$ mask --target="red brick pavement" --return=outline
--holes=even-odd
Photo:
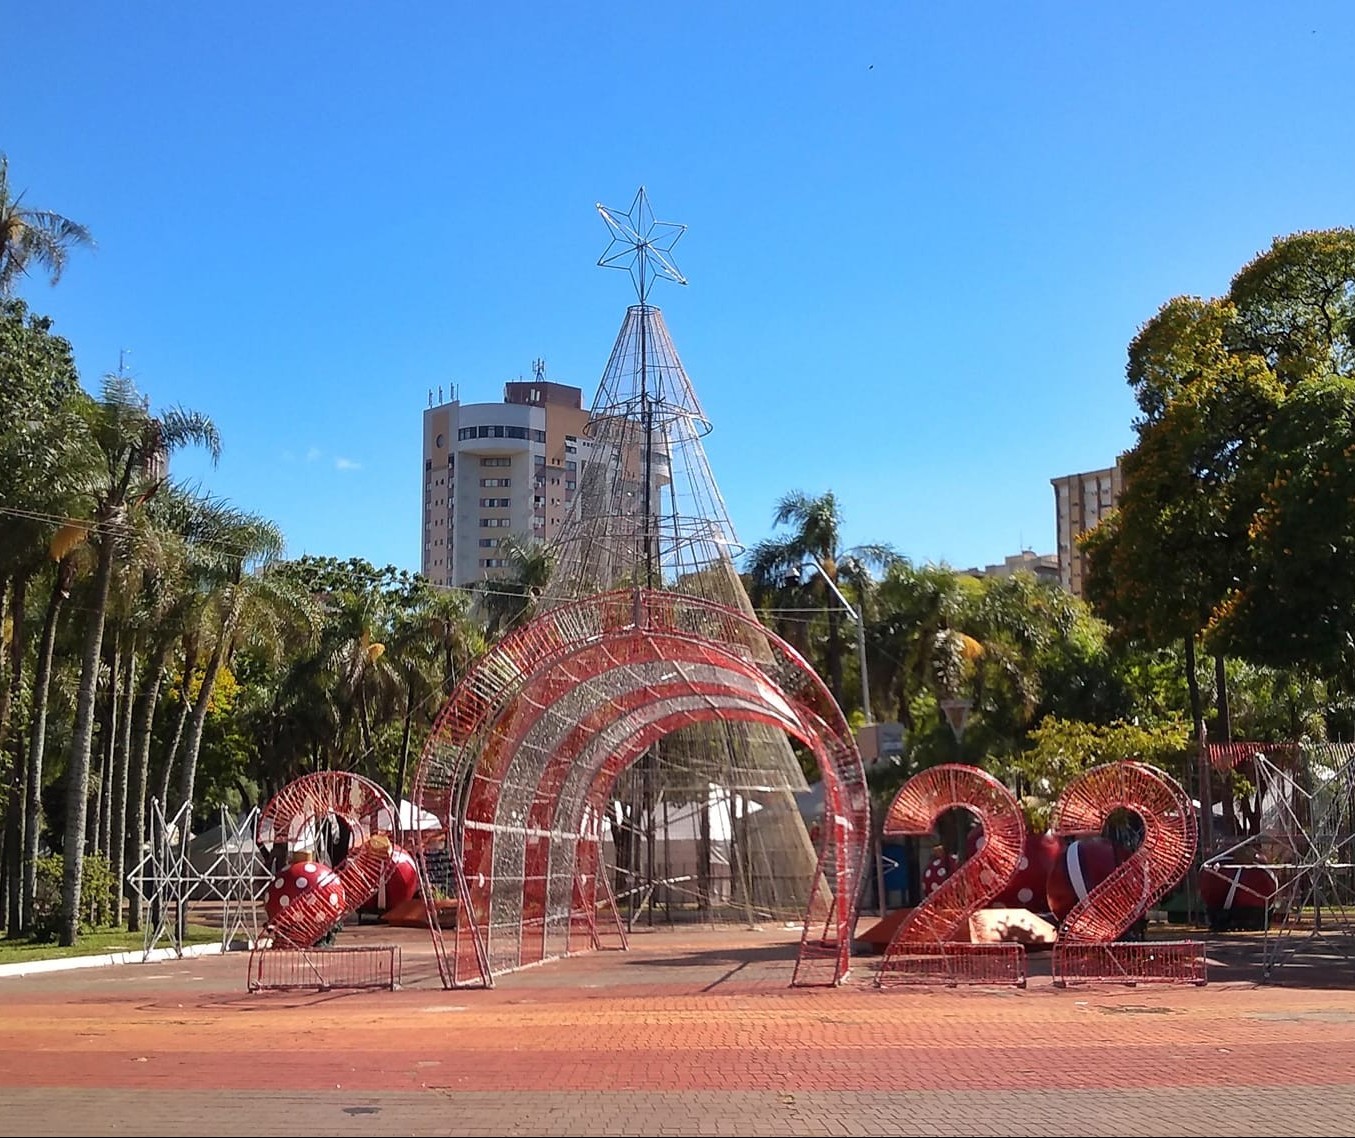
[[[1226,982],[1201,988],[1098,988],[1060,991],[1037,979],[1028,990],[873,990],[864,966],[838,990],[790,990],[791,938],[779,932],[637,935],[632,953],[596,953],[505,976],[493,991],[445,992],[430,983],[432,965],[416,933],[406,939],[406,989],[392,993],[246,993],[243,955],[0,979],[0,1133],[215,1133],[244,1128],[257,1133],[1015,1133],[1350,1133],[1355,1119],[1355,993]]]

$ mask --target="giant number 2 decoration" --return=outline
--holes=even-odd
[[[1092,768],[1073,780],[1063,791],[1054,807],[1050,828],[1056,835],[1067,836],[1100,832],[1111,813],[1122,806],[1140,815],[1146,831],[1140,847],[1070,911],[1059,930],[1059,942],[1112,942],[1124,933],[1147,909],[1177,884],[1190,868],[1197,844],[1197,827],[1192,804],[1179,783],[1161,770],[1140,762],[1116,762]]]
[[[1018,803],[1011,791],[995,777],[976,767],[959,764],[945,764],[917,773],[897,792],[882,827],[886,836],[929,834],[942,813],[954,807],[962,807],[977,815],[986,838],[981,848],[902,922],[891,941],[886,958],[910,944],[930,944],[968,940],[968,917],[1004,889],[1017,870],[1025,845],[1026,825]]]

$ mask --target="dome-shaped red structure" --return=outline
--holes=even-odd
[[[377,894],[377,901],[381,912],[385,913],[408,902],[415,897],[419,889],[418,867],[414,857],[407,851],[398,845],[393,847],[389,861],[390,865],[389,872]]]
[[[1255,928],[1264,925],[1266,913],[1279,889],[1279,882],[1274,872],[1264,865],[1202,866],[1199,876],[1199,893],[1212,930],[1223,931],[1233,928]]]
[[[1046,879],[1046,894],[1049,910],[1059,922],[1063,921],[1078,903],[1084,900],[1091,891],[1104,881],[1124,858],[1124,851],[1105,838],[1092,836],[1073,840],[1054,860]]]

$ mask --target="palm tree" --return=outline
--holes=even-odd
[[[23,192],[15,193],[10,186],[7,156],[0,154],[0,296],[10,295],[19,278],[29,275],[30,267],[46,270],[51,285],[57,283],[65,267],[69,249],[74,246],[92,247],[94,243],[86,227],[54,212],[27,208],[23,202]]]
[[[499,637],[530,617],[550,581],[555,559],[549,547],[540,541],[526,541],[514,535],[501,540],[497,553],[508,561],[508,572],[502,577],[484,579],[475,585],[485,617],[488,633],[494,637]]]
[[[216,557],[216,549],[195,539],[216,532],[214,516],[222,508],[213,500],[168,482],[148,505],[137,531],[134,557],[130,559],[128,591],[135,599],[129,623],[133,647],[143,658],[142,678],[134,695],[129,693],[126,728],[127,808],[122,854],[125,865],[134,865],[141,856],[146,837],[152,726],[164,685],[164,678],[175,647],[182,638],[185,623],[193,618],[199,596],[197,585],[205,560]],[[142,900],[137,886],[131,885],[128,928],[135,932],[140,926]]]
[[[329,649],[326,655],[327,669],[334,678],[333,697],[336,703],[341,744],[356,717],[359,735],[354,751],[356,759],[366,763],[368,776],[379,781],[372,727],[372,704],[382,696],[392,697],[401,680],[387,652],[387,605],[385,599],[374,592],[344,591],[336,597],[328,617]]]
[[[829,688],[840,705],[843,701],[842,606],[827,582],[838,587],[845,584],[856,591],[861,620],[872,579],[869,568],[889,566],[899,555],[886,544],[867,544],[845,549],[841,547],[842,517],[834,494],[830,491],[816,498],[794,490],[779,501],[772,525],[794,525],[794,530],[786,539],[764,539],[750,550],[748,573],[757,591],[800,581],[806,564],[814,564],[820,576],[809,585],[827,611],[828,634],[825,654]]]
[[[85,437],[91,454],[101,462],[100,478],[85,491],[99,554],[81,658],[81,673],[67,766],[66,815],[63,870],[61,945],[73,945],[78,934],[96,688],[110,588],[118,553],[129,531],[129,518],[142,508],[163,482],[169,455],[191,442],[205,446],[215,462],[220,454],[220,439],[214,424],[202,414],[175,408],[153,417],[129,377],[117,375],[105,377],[101,398],[86,407]]]
[[[968,647],[961,634],[953,635],[962,622],[965,609],[965,589],[960,577],[948,568],[929,565],[917,567],[902,559],[888,567],[876,591],[878,614],[869,631],[869,641],[876,649],[871,655],[871,667],[880,691],[893,697],[896,717],[911,734],[916,728],[912,706],[917,696],[929,692],[940,696],[957,694],[958,676]]]
[[[247,635],[277,644],[288,630],[301,626],[310,631],[316,624],[315,606],[306,591],[287,575],[272,570],[284,547],[282,534],[274,524],[256,515],[232,511],[233,515],[214,540],[222,559],[222,569],[207,612],[211,649],[200,685],[192,699],[179,782],[178,802],[189,804],[188,823],[191,819],[197,764],[206,718],[218,677]],[[189,676],[185,674],[184,700],[190,699]]]
[[[393,623],[391,638],[391,657],[402,678],[402,691],[405,699],[400,752],[395,785],[396,804],[402,800],[405,791],[412,734],[416,714],[421,712],[426,723],[431,724],[443,700],[469,665],[484,649],[484,636],[472,621],[467,595],[459,590],[435,590],[425,584],[413,593],[410,606],[399,613]]]

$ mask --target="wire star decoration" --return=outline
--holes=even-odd
[[[655,220],[645,189],[641,185],[628,211],[624,212],[597,204],[597,209],[609,229],[611,241],[597,263],[601,267],[621,269],[629,272],[641,304],[645,303],[654,282],[659,279],[666,279],[685,286],[687,282],[672,260],[672,249],[685,231],[686,225]]]

